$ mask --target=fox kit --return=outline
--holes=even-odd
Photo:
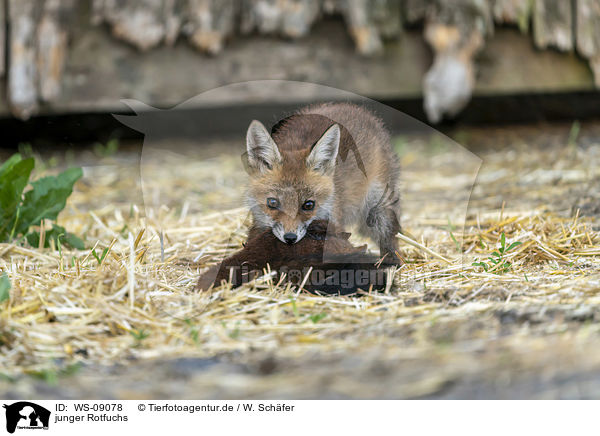
[[[363,107],[346,103],[329,103],[305,107],[276,124],[270,134],[259,121],[252,121],[247,132],[247,164],[250,176],[246,197],[254,221],[248,237],[269,228],[280,241],[293,244],[303,239],[312,220],[328,220],[339,228],[357,223],[360,232],[374,239],[379,245],[381,256],[390,256],[385,261],[396,260],[397,242],[395,236],[400,230],[398,189],[399,165],[397,156],[391,147],[389,135],[380,119]]]

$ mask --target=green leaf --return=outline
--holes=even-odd
[[[0,303],[2,303],[10,298],[9,290],[11,289],[11,284],[9,279],[6,273],[3,273],[0,277]]]
[[[478,235],[479,240],[481,248],[486,249],[487,249],[487,246],[484,241],[481,235]]]
[[[509,251],[522,244],[522,242],[516,241],[518,242],[514,242],[511,244],[509,246],[506,250],[507,251]]]
[[[292,295],[290,298],[290,300],[291,304],[293,313],[297,318],[299,316],[299,312],[297,307],[296,300]]]
[[[67,232],[63,237],[61,237],[62,242],[72,248],[73,248],[80,250],[84,250],[85,248],[85,244],[83,240],[77,236],[71,233]]]
[[[31,245],[39,246],[39,232],[30,231],[30,227],[40,225],[42,220],[56,220],[58,214],[64,209],[67,199],[72,192],[74,183],[82,176],[82,170],[78,168],[70,169],[54,177],[46,177],[31,183],[31,189],[23,195],[34,167],[35,163],[33,158],[23,159],[20,154],[15,154],[0,166],[0,242],[26,238]],[[46,247],[52,240],[59,249],[63,243],[74,248],[84,249],[83,241],[63,228],[55,225],[46,235]]]
[[[505,234],[506,233],[502,232],[501,237],[501,248],[500,252],[503,253],[505,252],[505,245],[506,243]]]
[[[488,269],[488,265],[486,263],[482,262],[474,262],[473,261],[472,266],[477,266],[482,267],[487,273]]]
[[[95,250],[96,249],[92,249],[92,254],[97,261],[99,265],[100,266],[101,266],[108,252],[109,247],[106,247],[102,252],[101,256],[98,256],[98,255]]]
[[[30,374],[34,378],[42,380],[48,384],[52,386],[56,386],[58,382],[58,374],[56,370],[52,369],[45,368],[38,371],[31,371]]]
[[[85,250],[85,243],[78,237],[73,234],[68,232],[62,227],[54,224],[52,229],[46,232],[45,239],[44,248],[50,247],[50,240],[54,241],[55,246],[59,247],[59,243],[66,246],[80,250]],[[27,234],[26,239],[31,246],[36,248],[39,247],[40,233],[36,231],[32,231]]]
[[[71,168],[56,176],[45,177],[32,183],[33,189],[25,194],[25,197],[22,205],[20,221],[18,227],[18,234],[26,234],[29,227],[40,224],[42,219],[56,220],[59,213],[64,209],[67,199],[72,192],[74,183],[83,175],[81,168]]]
[[[17,219],[19,203],[21,203],[23,191],[27,185],[30,175],[34,167],[34,159],[22,160],[19,154],[13,156],[0,167],[0,242],[8,241]]]
[[[0,177],[9,169],[17,163],[21,161],[22,159],[21,155],[17,153],[12,156],[3,163],[0,167]]]
[[[323,319],[327,316],[327,313],[317,313],[319,314],[314,314],[310,316],[310,320],[315,324],[322,320]]]
[[[447,217],[448,225],[448,229],[450,236],[454,243],[456,247],[458,252],[461,252],[461,247],[459,243],[455,237],[453,233],[454,229],[454,227],[451,222],[449,217]]]
[[[129,332],[137,341],[141,341],[149,337],[149,333],[143,329],[140,330],[134,329]]]
[[[91,253],[96,260],[97,260],[98,264],[101,264],[101,261],[96,252],[93,248]]]

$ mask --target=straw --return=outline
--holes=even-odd
[[[165,156],[163,160],[145,162],[152,178],[145,181],[147,210],[140,201],[139,183],[127,163],[90,170],[76,188],[57,224],[86,239],[86,251],[63,249],[63,271],[57,250],[0,243],[0,270],[8,275],[12,285],[10,302],[0,305],[0,373],[18,375],[76,361],[125,365],[161,356],[215,356],[230,353],[242,360],[251,353],[275,353],[293,360],[304,354],[352,351],[358,353],[376,343],[396,343],[400,326],[420,334],[401,341],[401,356],[408,357],[436,348],[434,329],[458,324],[475,316],[485,319],[506,308],[525,307],[551,308],[566,304],[585,304],[599,299],[600,237],[597,218],[571,208],[569,193],[600,177],[600,164],[588,153],[569,160],[555,149],[550,163],[547,149],[529,150],[521,165],[513,165],[515,157],[501,150],[491,150],[484,157],[485,164],[471,197],[469,181],[475,177],[462,172],[462,160],[451,151],[437,155],[432,164],[417,142],[410,149],[413,165],[404,165],[402,224],[408,235],[398,234],[399,255],[406,261],[400,269],[393,270],[385,292],[364,292],[357,296],[316,296],[266,276],[233,290],[230,284],[218,284],[208,292],[196,293],[195,286],[200,274],[241,248],[249,225],[247,209],[240,207],[246,177],[235,154],[227,152],[211,160]],[[504,255],[510,267],[505,273],[493,274],[471,264],[486,261],[493,251],[498,250],[502,233],[508,243],[523,243]],[[560,161],[569,172],[569,179],[550,185],[529,174]],[[350,228],[354,245],[369,243],[369,249],[377,254],[377,245]],[[498,338],[498,331],[493,322],[478,333],[483,338]],[[101,265],[91,252],[109,250]],[[160,200],[158,208],[150,203],[155,196]]]

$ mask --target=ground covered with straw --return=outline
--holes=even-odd
[[[475,181],[476,158],[468,165],[450,144],[425,135],[405,135],[394,140],[403,162],[403,237],[400,252],[406,262],[387,291],[346,297],[312,295],[264,278],[235,289],[225,285],[200,294],[193,289],[200,273],[241,247],[249,219],[241,203],[245,175],[240,162],[239,143],[218,143],[202,149],[183,143],[163,154],[144,151],[140,165],[137,149],[124,146],[116,154],[100,159],[90,151],[58,156],[58,167],[71,163],[84,165],[84,174],[58,223],[86,240],[87,250],[54,250],[0,243],[0,270],[6,272],[12,284],[10,299],[0,307],[0,397],[137,398],[418,398],[563,398],[600,396],[600,185],[600,125],[583,125],[581,129],[568,125],[454,132],[482,161]],[[500,267],[493,265],[503,237],[507,245],[520,242],[501,256]],[[376,246],[354,233],[351,241]]]

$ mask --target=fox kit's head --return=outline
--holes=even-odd
[[[252,121],[247,132],[247,160],[250,178],[247,194],[248,204],[258,226],[271,228],[275,236],[284,243],[292,244],[300,240],[305,236],[307,228],[314,219],[328,219],[333,205],[334,197],[334,179],[335,166],[340,140],[340,129],[337,123],[327,129],[315,144],[307,144],[306,148],[290,151],[281,151],[265,127],[258,121]]]

